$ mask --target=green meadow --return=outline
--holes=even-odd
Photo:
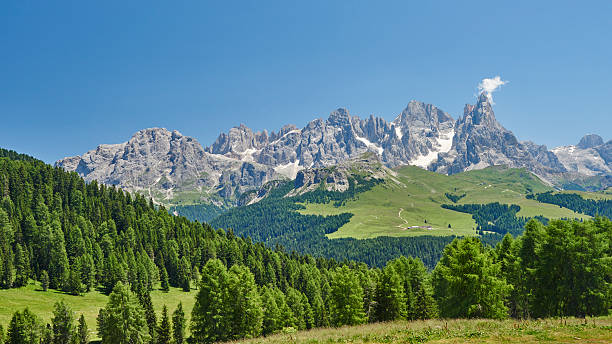
[[[588,218],[590,217],[555,205],[541,203],[525,198],[527,194],[554,190],[532,174],[523,169],[510,169],[502,167],[491,167],[481,170],[471,171],[449,176],[424,170],[417,167],[408,166],[393,170],[396,174],[367,192],[359,194],[355,200],[348,201],[344,206],[336,207],[331,204],[304,204],[306,209],[299,211],[304,214],[330,215],[349,212],[353,214],[351,221],[327,237],[331,238],[351,237],[361,239],[383,236],[409,236],[432,235],[441,236],[456,235],[463,236],[476,235],[476,225],[471,215],[442,208],[441,204],[452,203],[445,194],[464,195],[456,204],[477,203],[481,204],[495,202],[520,205],[521,209],[517,216],[533,217],[539,215],[549,218]],[[585,197],[612,198],[612,195],[604,193],[580,193]]]
[[[56,302],[63,301],[71,307],[75,314],[76,320],[82,313],[85,317],[91,339],[97,339],[96,320],[99,310],[106,305],[108,297],[98,291],[92,291],[79,296],[70,295],[56,290],[43,291],[39,282],[30,281],[26,287],[0,290],[0,324],[6,329],[14,312],[18,310],[23,310],[26,306],[46,323],[50,323],[53,316],[53,309]],[[168,293],[157,289],[151,292],[151,298],[159,319],[163,306],[166,305],[170,314],[175,310],[178,304],[182,302],[186,317],[189,321],[197,290],[185,292],[178,288],[172,288]]]

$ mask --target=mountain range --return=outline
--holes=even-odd
[[[578,144],[551,149],[529,141],[521,142],[495,119],[491,97],[483,92],[474,105],[466,104],[463,116],[457,119],[433,105],[412,100],[392,122],[372,115],[366,119],[350,115],[347,109],[341,108],[332,112],[327,119],[315,119],[300,129],[292,125],[286,125],[277,132],[254,132],[244,125],[232,128],[226,133],[221,133],[212,145],[204,147],[194,138],[162,128],[152,128],[139,131],[126,143],[104,144],[80,156],[68,157],[57,161],[56,165],[68,171],[75,171],[87,181],[94,180],[145,194],[162,204],[186,204],[211,203],[220,206],[232,206],[238,204],[241,195],[260,188],[269,181],[295,178],[300,170],[338,165],[368,152],[373,152],[384,165],[391,168],[404,165],[413,165],[444,174],[452,174],[498,165],[529,170],[549,184],[561,189],[575,189],[596,190],[612,186],[612,140],[606,142],[598,135],[586,135]]]

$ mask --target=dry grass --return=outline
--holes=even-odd
[[[279,334],[265,338],[258,338],[238,341],[234,343],[264,343],[268,344],[279,343],[432,343],[519,343],[524,344],[545,342],[554,343],[558,342],[567,343],[612,343],[612,317],[595,318],[581,319],[572,318],[523,321],[509,320],[500,321],[490,320],[450,320],[404,321],[370,324],[352,327],[330,328],[318,329],[293,333]]]

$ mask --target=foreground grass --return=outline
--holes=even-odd
[[[264,343],[268,344],[281,343],[307,343],[311,344],[320,343],[520,343],[524,344],[545,342],[578,343],[612,343],[612,317],[593,318],[583,319],[570,318],[561,320],[555,319],[523,321],[511,320],[498,321],[492,320],[450,320],[402,321],[372,324],[350,327],[317,329],[308,331],[275,335],[269,337],[238,341],[234,343]]]
[[[92,291],[79,296],[74,296],[55,290],[50,289],[44,293],[38,282],[31,281],[26,287],[3,290],[0,290],[0,324],[6,329],[14,312],[18,310],[22,310],[27,307],[46,323],[50,323],[53,316],[53,309],[56,302],[63,301],[71,307],[77,318],[83,313],[89,330],[91,339],[97,339],[97,324],[96,320],[99,310],[106,305],[109,297],[97,291]],[[163,305],[167,306],[170,314],[175,310],[179,302],[182,302],[187,321],[189,322],[197,291],[185,292],[178,288],[172,288],[168,293],[157,290],[150,292],[154,307],[159,319]]]

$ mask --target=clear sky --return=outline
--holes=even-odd
[[[337,107],[347,107],[352,114],[363,117],[373,114],[392,120],[412,98],[434,104],[458,118],[465,104],[474,102],[480,79],[498,75],[509,82],[494,94],[496,118],[520,138],[551,146],[575,144],[583,134],[596,133],[609,140],[612,134],[612,1],[445,1],[214,1],[2,1],[0,15],[0,146],[30,154],[49,162],[65,156],[81,154],[99,144],[124,142],[139,129],[156,126],[176,129],[208,146],[220,132],[242,123],[256,130],[276,130],[289,122],[301,127],[314,118],[325,117]]]

